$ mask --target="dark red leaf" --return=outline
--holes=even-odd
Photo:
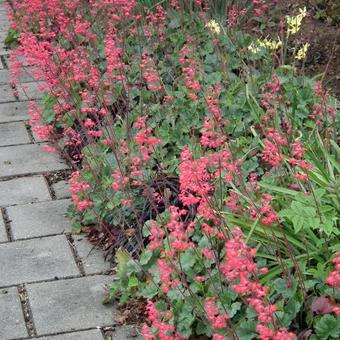
[[[312,334],[312,330],[308,329],[304,330],[298,335],[298,340],[308,340]]]
[[[333,309],[336,305],[336,304],[327,297],[323,296],[320,297],[313,301],[311,308],[312,312],[316,314],[322,314],[320,315],[328,314],[332,313]]]

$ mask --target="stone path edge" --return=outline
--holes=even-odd
[[[9,85],[5,81],[8,77],[9,68],[8,55],[9,51],[4,49],[0,40],[0,66],[1,72],[4,77],[0,87],[0,130],[5,131],[9,137],[4,136],[0,145],[0,226],[0,249],[3,253],[9,250],[15,253],[25,254],[12,263],[6,260],[9,255],[4,257],[6,264],[0,275],[6,274],[7,278],[0,279],[0,291],[10,291],[19,296],[20,304],[20,312],[24,315],[24,320],[15,321],[27,330],[27,334],[15,332],[16,327],[14,322],[9,321],[9,332],[1,333],[2,318],[0,314],[0,340],[24,340],[28,339],[55,340],[93,340],[112,339],[107,335],[113,331],[113,338],[119,340],[131,338],[120,333],[119,339],[115,337],[115,328],[121,330],[120,326],[114,327],[113,313],[115,309],[112,305],[109,309],[111,317],[90,312],[87,317],[98,321],[98,327],[82,322],[72,324],[72,329],[63,329],[56,318],[60,331],[54,333],[52,325],[42,312],[42,322],[46,322],[47,332],[40,332],[35,321],[36,305],[32,307],[28,292],[35,287],[55,287],[58,294],[62,293],[61,287],[68,287],[72,281],[103,282],[108,286],[115,278],[110,270],[98,262],[99,257],[90,259],[89,252],[91,245],[81,241],[81,237],[73,236],[70,230],[56,233],[30,236],[25,234],[22,238],[14,238],[11,217],[8,211],[18,211],[22,205],[36,204],[59,201],[69,198],[64,184],[54,186],[49,176],[69,168],[67,164],[63,165],[57,165],[55,155],[48,157],[36,152],[31,154],[35,156],[27,159],[26,150],[36,148],[46,143],[37,140],[28,124],[27,105],[32,100],[39,102],[41,97],[39,82],[27,81],[21,81],[28,89],[22,89],[16,86],[20,96],[14,96]],[[0,0],[0,32],[8,31],[4,18],[4,1]],[[52,267],[45,273],[36,275],[30,272],[34,266],[40,266],[41,263]],[[45,289],[45,297],[41,298],[39,292],[37,296],[47,308],[53,309],[53,303],[49,302],[48,295]],[[49,264],[49,258],[58,253],[63,259],[68,255],[69,260]],[[94,288],[88,285],[84,292],[84,299]],[[79,297],[80,308],[86,306],[86,301]],[[59,270],[65,263],[71,264],[68,270]],[[29,166],[24,162],[18,161],[18,156],[28,160]],[[18,139],[11,135],[10,127],[18,135]],[[97,290],[98,296],[104,295],[104,290]],[[19,273],[13,276],[10,272],[16,270]],[[28,252],[24,249],[26,245],[30,246]],[[63,274],[57,278],[54,273]],[[25,90],[27,93],[29,98],[25,98]],[[14,127],[21,127],[21,132]],[[63,298],[68,301],[68,294]],[[67,272],[67,276],[62,275]],[[69,295],[71,299],[73,294]]]

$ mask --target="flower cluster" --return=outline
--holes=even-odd
[[[93,202],[87,199],[87,195],[86,194],[89,189],[90,189],[90,185],[87,182],[80,180],[81,175],[80,175],[79,171],[74,171],[76,172],[73,172],[71,177],[69,181],[70,187],[70,191],[72,195],[73,200],[76,205],[79,212],[83,212],[85,210],[90,207],[93,207]],[[83,198],[78,198],[81,196]]]
[[[195,59],[191,56],[192,52],[192,48],[190,46],[190,40],[182,48],[180,52],[180,56],[179,61],[182,67],[182,71],[185,75],[184,77],[185,85],[189,91],[189,97],[193,100],[198,100],[197,92],[201,90],[201,85],[200,87],[199,79],[197,79],[198,73],[197,67]]]
[[[340,252],[338,252],[337,255],[337,257],[332,260],[332,261],[335,266],[335,270],[331,272],[328,276],[326,280],[326,283],[330,286],[340,291]]]
[[[266,296],[270,288],[262,286],[258,279],[259,275],[267,272],[267,268],[263,268],[259,269],[254,261],[256,250],[248,247],[244,242],[242,232],[238,227],[231,231],[233,238],[225,242],[225,263],[221,264],[221,270],[226,277],[232,283],[231,286],[240,296],[244,296],[249,305],[257,312],[259,323],[257,327],[261,340],[273,339],[277,340],[282,339],[296,339],[295,335],[282,328],[275,330],[269,327],[270,324],[275,324],[275,318],[276,306],[269,304],[266,300]]]
[[[287,19],[287,24],[288,28],[287,29],[287,33],[288,35],[295,34],[300,30],[302,22],[302,20],[306,17],[307,13],[305,6],[304,8],[300,8],[299,10],[299,14],[295,16],[288,16]]]
[[[156,330],[157,336],[152,331],[150,327],[144,324],[143,331],[143,337],[147,340],[154,340],[158,339],[163,340],[180,340],[182,339],[176,332],[174,327],[167,322],[162,321],[162,319],[171,319],[172,317],[171,313],[168,312],[162,313],[157,310],[153,302],[148,301],[147,308],[148,318],[152,324],[152,328]]]

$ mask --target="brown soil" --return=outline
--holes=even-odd
[[[69,180],[72,171],[68,169],[66,170],[61,170],[50,173],[45,176],[49,184],[49,185],[53,184],[62,180]]]
[[[307,16],[303,19],[300,32],[290,38],[289,46],[300,46],[306,43],[310,44],[304,64],[300,63],[296,63],[296,67],[302,75],[306,75],[310,77],[315,77],[323,82],[324,87],[328,89],[331,94],[340,99],[340,31],[339,24],[336,24],[338,17],[326,11],[322,12],[324,15],[322,20],[318,18],[320,12],[319,8],[315,4],[316,0],[282,0],[269,14],[268,26],[263,33],[255,22],[245,29],[251,34],[258,36],[270,36],[275,40],[279,34],[278,24],[282,19],[284,23],[286,17],[299,14],[299,8],[307,7]],[[329,3],[335,3],[336,0],[329,0]],[[328,18],[327,14],[331,15]]]
[[[308,15],[303,21],[300,32],[295,38],[297,43],[310,43],[305,64],[301,69],[301,72],[312,77],[318,76],[322,80],[325,87],[329,89],[330,93],[340,99],[340,27],[336,23],[335,13],[331,13],[325,10],[325,20],[317,19],[318,9],[315,5],[315,1],[307,0],[284,0],[283,15],[294,15],[298,13],[298,8],[306,7]],[[329,13],[329,17],[326,15]]]
[[[119,306],[118,308],[121,314],[120,316],[115,319],[116,323],[120,325],[129,324],[137,324],[141,325],[145,322],[146,318],[146,300],[145,300],[141,298],[139,299],[135,299],[128,302],[124,304]]]

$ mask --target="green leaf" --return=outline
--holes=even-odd
[[[180,18],[176,17],[172,19],[169,24],[169,28],[174,29],[179,27],[180,26],[179,21],[179,19]]]
[[[315,326],[316,333],[318,337],[319,340],[325,340],[331,338],[338,339],[340,336],[340,317],[337,317],[337,318],[332,315],[324,315],[326,316],[322,316]]]
[[[151,282],[152,283],[147,283],[143,289],[142,290],[142,296],[147,299],[151,299],[158,294],[159,290],[158,286]]]
[[[188,339],[192,332],[191,330],[191,326],[194,320],[195,320],[195,316],[193,314],[192,308],[191,304],[187,303],[184,303],[181,309],[178,313],[178,320],[176,324],[176,328],[182,336],[188,337]]]
[[[114,281],[116,282],[113,282],[109,289],[108,295],[105,297],[102,303],[105,304],[111,303],[116,297],[118,293],[119,293],[121,289],[120,288],[120,282],[118,281]]]
[[[277,293],[281,294],[284,299],[289,299],[295,295],[296,291],[298,285],[296,280],[292,277],[289,283],[287,279],[278,278],[273,282],[274,288],[275,289]]]
[[[208,328],[206,324],[198,320],[197,325],[195,331],[196,329],[196,334],[199,335],[206,335],[208,332]]]
[[[141,265],[145,265],[148,264],[149,260],[152,258],[153,252],[149,249],[145,249],[142,253],[140,259],[140,261],[139,261]]]
[[[128,276],[132,274],[136,274],[141,272],[141,267],[137,260],[130,258],[126,265],[125,274]]]
[[[41,115],[44,122],[49,124],[53,122],[55,119],[55,115],[54,108],[56,101],[55,97],[51,95],[44,95],[42,100],[43,104],[42,106],[43,110],[42,115]],[[68,115],[64,116],[67,117],[67,116]]]
[[[196,260],[194,255],[193,255],[191,250],[187,250],[186,252],[182,254],[180,259],[181,261],[181,265],[184,271],[186,271],[188,270],[195,264]]]
[[[290,207],[281,211],[279,216],[288,218],[293,224],[296,235],[301,229],[305,229],[309,228],[314,229],[320,226],[320,220],[317,216],[316,209],[313,207],[304,204],[299,201],[293,201]]]
[[[153,221],[149,220],[145,222],[143,226],[142,231],[143,237],[145,237],[145,238],[149,236],[150,236],[150,227],[152,222]]]
[[[130,294],[123,294],[120,299],[119,302],[120,304],[124,304],[125,303],[128,301],[130,296],[128,295]]]
[[[256,321],[252,321],[249,320],[245,321],[240,322],[242,323],[237,324],[236,331],[237,335],[239,340],[249,340],[253,339],[257,337],[256,326],[257,325]]]
[[[240,302],[236,302],[231,304],[230,308],[228,308],[228,314],[230,318],[234,317],[241,308],[241,306],[242,306]]]
[[[335,225],[333,218],[331,216],[328,218],[327,219],[324,215],[323,222],[321,225],[322,230],[326,233],[327,236],[330,236],[333,232]],[[335,212],[334,215],[335,217]]]
[[[9,29],[8,33],[7,31],[7,35],[4,42],[6,46],[10,47],[14,47],[15,46],[19,43],[18,40],[19,36],[20,36],[19,32],[12,29]]]
[[[283,316],[281,319],[282,322],[284,326],[288,328],[293,320],[294,320],[302,305],[300,302],[295,299],[291,299],[288,303],[284,308],[284,311]]]
[[[132,276],[129,278],[128,285],[128,289],[130,289],[134,287],[137,287],[139,285],[139,281],[137,277],[136,276]]]
[[[286,195],[295,196],[299,193],[296,191],[292,190],[276,186],[261,182],[258,184],[265,189],[272,191],[273,191]]]
[[[82,226],[80,222],[78,220],[76,223],[75,221],[72,225],[72,232],[76,234],[79,234],[81,231]]]
[[[126,274],[127,264],[130,259],[130,256],[126,250],[120,249],[118,250],[117,251],[115,257],[117,265],[116,267],[116,271],[117,275],[121,278],[122,277]]]

